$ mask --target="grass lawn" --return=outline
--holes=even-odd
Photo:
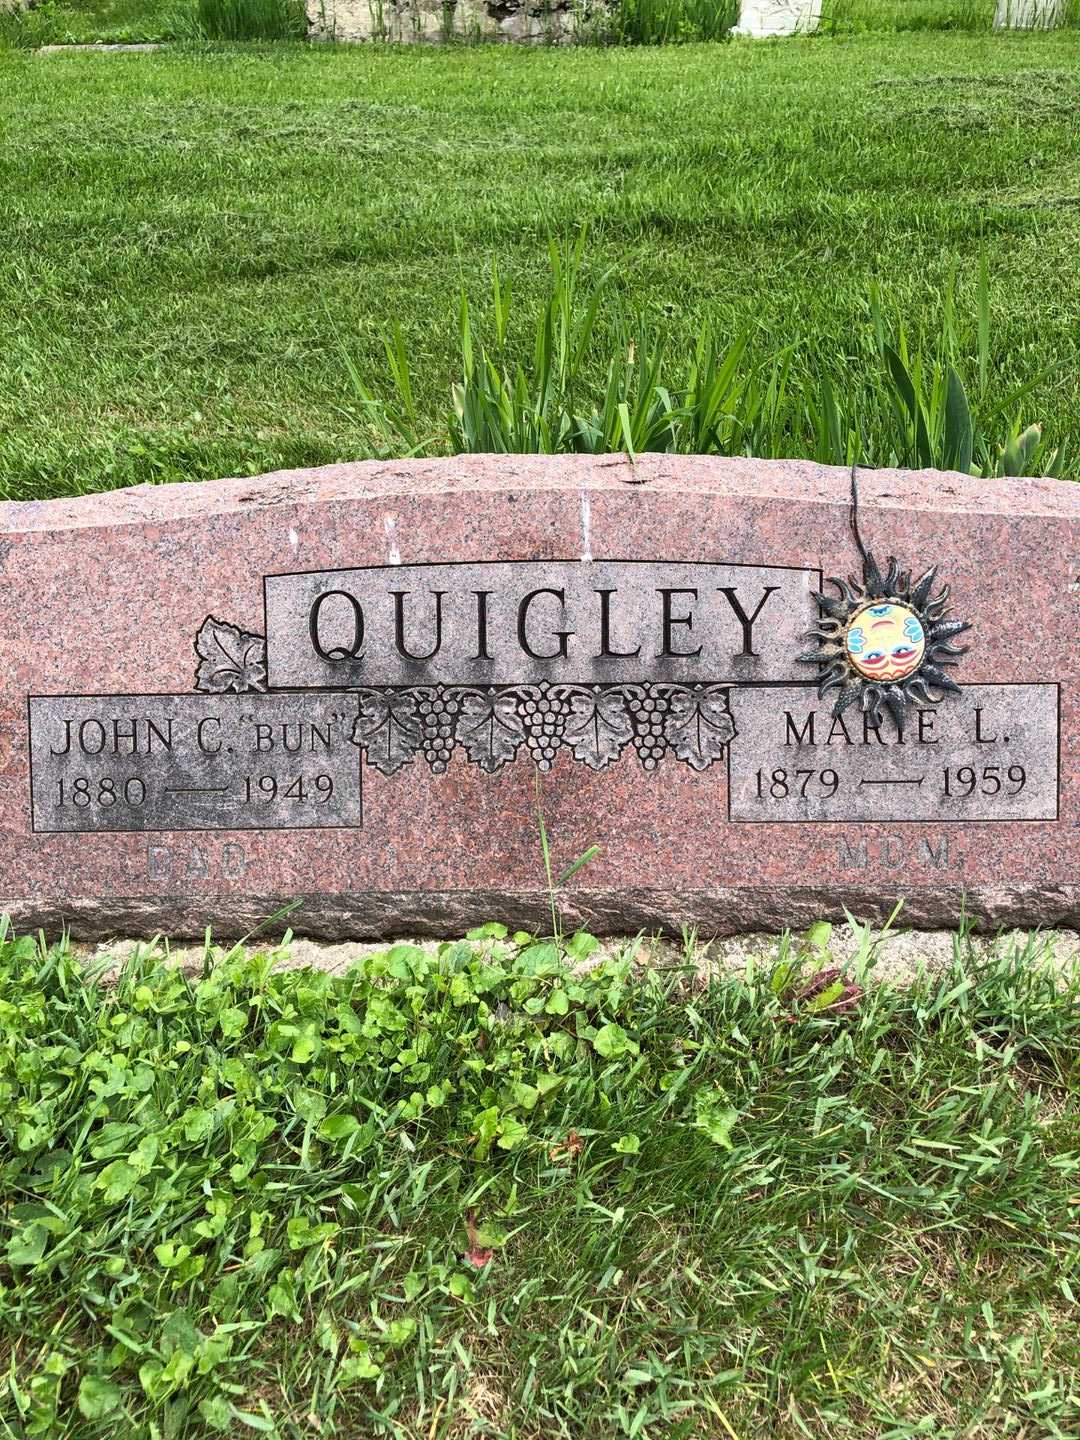
[[[37,0],[34,9],[20,16],[18,21],[0,25],[0,42],[28,49],[47,44],[135,43],[168,41],[191,33],[191,22],[185,23],[185,17],[194,13],[194,5],[186,0],[66,0]]]
[[[960,934],[950,970],[903,988],[830,982],[828,937],[784,944],[779,965],[702,979],[700,952],[634,979],[633,946],[597,961],[588,935],[560,944],[491,927],[440,947],[392,946],[338,976],[275,967],[276,951],[211,951],[193,976],[146,950],[107,978],[0,926],[0,1440],[207,1440],[214,1435],[357,1440],[755,1440],[1066,1440],[1080,1433],[1080,970],[1052,970],[1036,945],[976,948]],[[935,330],[955,271],[962,336],[974,353],[976,279],[985,252],[994,302],[990,384],[1001,394],[1057,361],[1025,403],[1057,438],[1080,436],[1080,31],[1044,35],[866,34],[767,44],[632,50],[181,48],[159,54],[43,56],[0,48],[0,497],[31,498],[370,455],[380,440],[353,397],[342,346],[375,391],[390,390],[382,334],[397,321],[413,363],[419,426],[438,449],[456,357],[455,290],[465,284],[484,325],[495,258],[526,320],[547,288],[546,237],[589,225],[588,273],[613,269],[620,299],[684,351],[706,316],[724,334],[751,325],[762,352],[796,344],[796,371],[857,375],[870,362],[872,285],[911,334]],[[77,38],[139,24],[146,8],[101,0]]]
[[[871,983],[862,995],[806,983],[830,958],[822,937],[782,950],[780,964],[704,981],[700,954],[634,982],[628,952],[581,970],[596,942],[576,935],[565,948],[489,928],[462,942],[370,954],[344,975],[273,969],[271,952],[215,952],[194,977],[138,952],[109,987],[79,968],[69,950],[0,938],[0,1419],[8,1437],[400,1436],[400,1440],[821,1437],[1062,1440],[1079,1432],[1080,971],[1051,972],[1035,944],[976,952],[959,936],[952,967],[905,990]]]
[[[142,55],[49,56],[0,49],[0,496],[28,499],[147,481],[211,477],[365,456],[378,441],[351,397],[341,343],[376,391],[390,389],[380,335],[397,319],[412,359],[420,420],[438,448],[456,359],[455,290],[464,281],[484,322],[493,258],[511,282],[525,333],[546,283],[545,236],[588,223],[590,273],[614,266],[623,301],[666,335],[677,354],[708,315],[724,335],[751,324],[763,350],[797,342],[797,370],[858,374],[868,363],[870,285],[879,281],[887,310],[915,332],[938,327],[942,289],[956,267],[962,336],[974,353],[974,296],[981,245],[988,259],[993,310],[991,383],[1000,394],[1058,362],[1023,406],[1057,438],[1080,435],[1080,30],[1045,34],[913,33],[642,50],[201,48]]]

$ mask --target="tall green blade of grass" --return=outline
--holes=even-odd
[[[972,418],[963,385],[955,370],[950,364],[947,375],[947,393],[943,447],[945,467],[966,472],[970,470],[972,458],[973,434]]]

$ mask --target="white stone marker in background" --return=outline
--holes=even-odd
[[[738,25],[731,30],[733,35],[760,38],[812,32],[818,27],[821,11],[821,0],[743,0]],[[1023,0],[1023,3],[1038,3],[1038,0]]]
[[[1047,29],[1056,28],[1064,20],[1065,0],[997,0],[994,28],[1024,28]]]

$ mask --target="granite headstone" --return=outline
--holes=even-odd
[[[0,507],[0,589],[4,614],[0,680],[0,905],[20,927],[69,925],[77,934],[242,932],[295,901],[288,923],[309,935],[447,934],[487,918],[541,924],[547,903],[537,833],[537,794],[559,867],[595,843],[601,851],[562,894],[567,921],[614,931],[781,927],[844,911],[879,918],[903,898],[908,924],[953,924],[964,912],[991,924],[1080,924],[1080,645],[1080,488],[1061,481],[983,480],[943,473],[860,472],[861,529],[880,569],[876,590],[852,539],[850,473],[806,463],[649,456],[482,457],[356,465]]]

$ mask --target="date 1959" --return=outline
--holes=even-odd
[[[728,817],[734,821],[805,824],[850,821],[871,823],[1018,822],[1058,819],[1059,747],[1059,689],[1053,683],[1001,683],[971,686],[939,708],[919,708],[903,731],[892,725],[808,705],[803,692],[792,689],[731,689],[730,703],[737,734],[728,753]]]
[[[965,799],[977,793],[987,796],[1001,795],[1005,797],[1020,795],[1028,782],[1024,765],[1013,764],[1006,767],[997,765],[945,767],[940,771],[902,780],[869,778],[847,779],[849,788],[882,785],[936,786],[942,797]],[[835,768],[777,768],[770,771],[759,767],[755,776],[757,798],[783,800],[794,797],[805,799],[828,800],[844,790],[844,784]]]

